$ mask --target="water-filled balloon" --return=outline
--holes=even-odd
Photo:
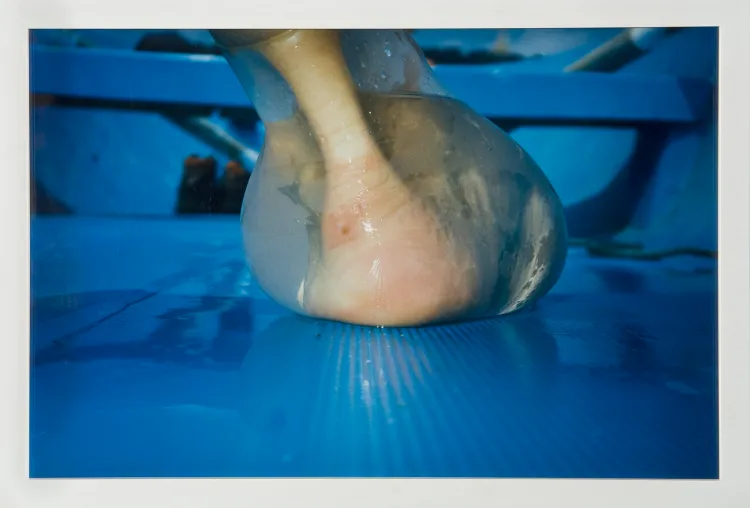
[[[555,284],[564,266],[567,250],[565,221],[562,206],[548,179],[527,153],[498,127],[443,90],[417,46],[403,30],[291,30],[287,31],[217,30],[212,32],[265,125],[265,142],[244,198],[242,226],[250,269],[262,288],[273,298],[299,314],[365,325],[408,326],[451,320],[478,318],[512,312],[541,297]]]

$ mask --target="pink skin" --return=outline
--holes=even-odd
[[[407,189],[371,138],[343,57],[336,31],[293,31],[267,40],[257,47],[285,78],[294,92],[319,144],[325,163],[325,195],[321,217],[322,260],[308,275],[304,289],[304,309],[313,316],[367,325],[388,326],[409,326],[461,315],[479,300],[479,278],[470,249],[461,247],[438,223],[437,218]]]

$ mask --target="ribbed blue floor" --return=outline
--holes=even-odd
[[[714,263],[686,260],[658,263],[592,259],[573,250],[561,282],[536,308],[510,317],[459,325],[420,329],[381,330],[308,320],[290,315],[264,297],[245,270],[236,218],[182,220],[37,218],[32,220],[32,333],[30,474],[35,477],[106,476],[435,476],[708,478],[717,476],[716,275]]]

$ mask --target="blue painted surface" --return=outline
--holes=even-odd
[[[291,315],[264,297],[245,268],[237,219],[91,219],[74,217],[32,219],[31,470],[31,476],[444,476],[713,478],[717,476],[716,263],[682,258],[660,263],[592,259],[573,250],[561,281],[534,309],[507,318],[415,330],[381,330],[308,320]]]
[[[31,112],[33,139],[32,162],[36,176],[55,197],[81,215],[173,215],[184,161],[189,154],[212,155],[216,160],[220,173],[229,160],[203,142],[180,129],[158,113],[139,111],[60,107],[34,107]]]
[[[524,74],[503,72],[492,66],[437,66],[435,70],[436,77],[452,94],[484,116],[525,120],[578,120],[624,122],[640,121],[689,123],[701,118],[713,94],[713,86],[701,80],[659,75],[580,73],[569,74],[553,73]],[[184,104],[200,106],[251,108],[250,101],[223,57],[204,55],[187,55],[87,49],[70,49],[33,47],[31,58],[30,87],[36,93],[93,99],[163,104]]]
[[[695,129],[677,129],[671,133],[658,160],[649,184],[642,198],[638,203],[632,220],[619,236],[622,241],[637,241],[653,249],[672,248],[682,246],[691,246],[718,251],[718,198],[717,147],[718,139],[716,121],[712,120]]]
[[[529,58],[522,62],[512,62],[507,65],[512,66],[546,63],[554,63],[566,59],[569,63],[618,34],[623,29],[614,27],[608,28],[496,29],[428,29],[415,31],[412,37],[424,48],[456,48],[466,51],[486,50],[500,46],[505,50]],[[563,63],[556,71],[562,69]]]
[[[704,79],[716,83],[718,79],[717,71],[719,46],[718,35],[718,27],[691,27],[668,37],[641,58],[632,62],[618,72],[623,73],[658,73],[689,78]]]

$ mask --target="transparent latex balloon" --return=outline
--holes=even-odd
[[[253,102],[266,128],[265,142],[245,195],[241,221],[247,258],[254,277],[269,296],[297,313],[327,319],[374,326],[411,326],[444,321],[486,317],[515,311],[544,295],[556,283],[567,257],[566,228],[561,203],[546,176],[525,151],[499,128],[442,89],[415,42],[403,31],[369,30],[336,31],[316,30],[273,31],[217,30],[212,32],[239,81]]]

